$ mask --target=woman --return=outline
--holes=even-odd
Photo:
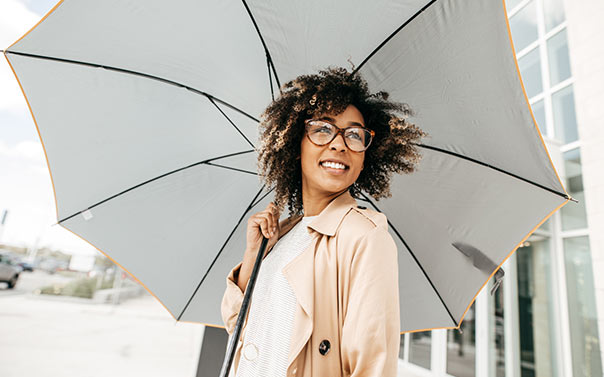
[[[350,75],[344,68],[330,68],[313,75],[303,75],[285,84],[281,94],[262,114],[262,145],[259,152],[259,170],[265,183],[275,187],[275,202],[249,218],[247,226],[247,245],[243,259],[229,274],[221,309],[227,332],[232,334],[240,307],[262,238],[269,239],[231,371],[233,376],[395,376],[400,343],[397,248],[388,231],[386,215],[357,206],[354,198],[363,190],[376,199],[390,196],[389,185],[392,173],[411,173],[421,157],[413,143],[425,136],[420,129],[406,121],[410,111],[406,105],[388,101],[387,93],[370,94],[366,82],[358,75]],[[279,216],[286,203],[290,216],[279,224]]]

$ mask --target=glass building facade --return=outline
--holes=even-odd
[[[580,202],[567,204],[531,235],[503,266],[506,274],[502,286],[491,296],[489,292],[492,281],[481,292],[463,321],[461,330],[439,330],[401,335],[399,376],[558,377],[602,377],[603,371],[601,352],[602,342],[599,338],[592,261],[581,164],[581,141],[575,108],[574,82],[568,43],[567,24],[563,0],[507,0],[506,4],[513,42],[523,82],[536,121],[560,176],[569,194]]]

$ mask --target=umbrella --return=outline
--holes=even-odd
[[[420,145],[423,158],[415,174],[393,176],[391,198],[377,202],[363,194],[359,201],[388,215],[391,234],[398,244],[402,332],[458,327],[479,291],[494,276],[499,282],[503,272],[498,268],[535,229],[570,199],[552,164],[524,94],[502,0],[323,1],[280,1],[114,0],[67,0],[59,2],[32,30],[4,51],[25,94],[45,150],[54,188],[58,223],[92,244],[134,276],[165,306],[175,319],[222,327],[220,304],[228,271],[240,261],[245,247],[245,217],[264,208],[272,198],[271,188],[261,186],[256,171],[258,116],[286,81],[329,65],[347,66],[352,62],[374,91],[387,90],[392,100],[409,103],[416,113],[413,121],[432,136]]]

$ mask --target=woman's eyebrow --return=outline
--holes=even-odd
[[[328,116],[324,116],[318,119],[321,120],[325,120],[329,121],[333,123],[335,123],[335,119],[332,118]],[[365,126],[357,122],[350,121],[349,124],[353,126],[356,126],[363,127]]]

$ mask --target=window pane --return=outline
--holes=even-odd
[[[475,309],[473,304],[466,314],[460,328],[463,331],[453,330],[447,330],[447,373],[457,377],[475,377]]]
[[[490,335],[489,356],[489,377],[505,377],[505,349],[504,326],[504,298],[503,294],[504,288],[503,284],[498,287],[493,296],[489,296],[489,329]],[[489,291],[493,284],[492,278],[488,285]]]
[[[510,11],[518,5],[522,0],[507,0],[505,1],[506,5],[506,9],[508,12]]]
[[[542,236],[532,235],[523,247],[518,248],[517,253],[518,313],[520,342],[520,364],[522,376],[549,376],[554,377],[559,375],[555,363],[557,359],[556,350],[556,328],[553,318],[555,312],[553,290],[554,283],[552,275],[550,244],[549,239]]]
[[[543,4],[545,20],[545,24],[546,32],[550,31],[553,28],[563,22],[565,18],[563,4],[563,0],[544,0]]]
[[[602,376],[602,371],[600,348],[600,343],[598,337],[598,329],[591,258],[589,243],[589,238],[585,236],[564,239],[564,249],[568,298],[569,317],[571,333],[571,345],[573,365],[573,377],[579,377]]]
[[[569,143],[578,139],[578,135],[573,92],[572,85],[571,85],[560,90],[552,95],[552,101],[554,120],[555,137],[565,143]]]
[[[579,203],[569,202],[561,210],[562,230],[568,230],[586,228],[587,224],[584,190],[583,187],[580,149],[578,148],[563,153],[564,165],[564,176],[565,188],[571,196],[579,201]]]
[[[534,103],[531,106],[535,120],[538,126],[540,131],[543,135],[547,135],[547,129],[545,121],[545,112],[543,99],[539,101]]]
[[[405,338],[405,334],[401,334],[400,336],[400,340],[399,357],[400,359],[404,359],[404,352]]]
[[[536,40],[538,35],[536,19],[536,14],[535,1],[531,1],[517,13],[510,18],[510,26],[513,40],[516,51],[519,51],[526,47],[531,43]]]
[[[410,334],[410,338],[409,361],[425,368],[430,369],[431,363],[431,331],[427,331],[425,332],[416,332]]]
[[[571,75],[569,56],[567,40],[566,30],[563,30],[556,34],[549,39],[547,43],[549,65],[550,77],[550,85],[553,86],[570,77]]]
[[[519,67],[526,92],[528,97],[530,98],[542,92],[543,88],[542,86],[541,67],[539,52],[539,48],[537,47],[518,60]]]

